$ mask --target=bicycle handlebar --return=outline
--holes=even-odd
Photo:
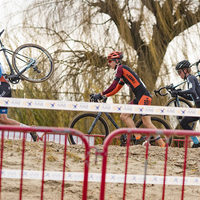
[[[95,100],[94,95],[95,94],[90,94],[90,102],[102,102],[99,100]],[[105,98],[106,97],[101,97],[103,98],[102,101],[104,103],[106,103],[107,99],[107,97]]]
[[[169,92],[171,94],[172,91],[176,89],[175,88],[173,84],[169,84],[171,85],[166,85],[166,86],[159,88],[161,89],[155,90],[154,91],[154,92],[157,97],[157,93],[161,96],[166,96]],[[161,90],[165,89],[167,90],[167,92],[163,94],[162,95]]]
[[[160,96],[165,96],[169,93],[161,94],[161,90],[165,89],[167,87],[161,87],[160,89],[156,90],[154,90],[155,95],[157,96],[157,92]]]

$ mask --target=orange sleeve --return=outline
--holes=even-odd
[[[107,96],[108,97],[113,95],[117,93],[123,86],[124,85],[122,85],[118,83],[118,84],[114,90],[104,96]]]

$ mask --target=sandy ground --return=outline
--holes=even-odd
[[[22,148],[21,141],[5,140],[4,147],[3,169],[21,169],[21,150]],[[42,170],[43,152],[43,142],[26,142],[25,163],[24,170]],[[123,174],[125,167],[125,160],[126,148],[118,146],[110,146],[108,156],[107,173]],[[75,146],[67,146],[67,155],[66,172],[83,172],[85,147],[81,145],[77,145]],[[62,171],[63,165],[63,153],[64,149],[63,145],[53,143],[53,142],[47,143],[46,168],[47,171]],[[165,148],[150,146],[147,175],[163,175],[164,169]],[[144,174],[145,152],[145,146],[130,146],[130,152],[128,170],[128,174],[137,174],[142,175]],[[184,148],[169,148],[167,172],[167,176],[182,176],[183,170],[184,152]],[[1,196],[3,200],[19,199],[19,193],[20,179],[3,179],[2,181],[2,192]],[[23,200],[33,200],[40,199],[41,195],[41,180],[24,180],[23,185]],[[187,167],[186,176],[200,177],[200,149],[190,149],[188,151]],[[61,181],[57,181],[47,180],[44,185],[44,199],[52,200],[61,199]],[[82,199],[82,182],[69,182],[65,181],[65,194],[64,199]],[[122,199],[123,188],[123,184],[117,183],[106,183],[105,200],[109,199],[118,200]],[[126,199],[135,200],[142,199],[143,184],[128,184],[127,187]],[[146,188],[146,199],[151,200],[155,200],[162,199],[162,185],[148,184]],[[170,200],[174,200],[181,199],[181,190],[182,186],[166,186],[165,199]],[[101,173],[102,156],[99,156],[97,160],[97,164],[95,164],[95,149],[91,149],[90,160],[90,165],[89,172]],[[200,198],[200,186],[185,186],[184,200]],[[94,200],[99,199],[100,183],[89,182],[88,189],[88,199]],[[97,149],[102,149],[101,145],[97,146]]]

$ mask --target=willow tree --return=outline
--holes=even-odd
[[[64,92],[74,93],[76,100],[82,99],[80,95],[85,94],[85,98],[93,90],[101,90],[110,84],[110,76],[108,74],[109,67],[107,65],[106,57],[109,52],[115,50],[124,52],[124,62],[134,69],[143,80],[151,92],[154,89],[166,51],[170,42],[183,32],[199,22],[200,18],[199,1],[189,0],[94,0],[50,0],[34,0],[32,4],[27,8],[24,15],[23,32],[26,30],[33,37],[42,36],[43,40],[47,37],[45,43],[51,45],[52,53],[57,69],[55,76],[58,83]]]

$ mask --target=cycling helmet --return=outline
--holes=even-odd
[[[184,60],[180,62],[176,65],[176,70],[180,69],[189,68],[190,66],[190,62],[188,60]]]
[[[110,53],[107,58],[108,60],[111,59],[120,59],[120,61],[123,57],[123,56],[122,52],[120,52],[114,51]]]

